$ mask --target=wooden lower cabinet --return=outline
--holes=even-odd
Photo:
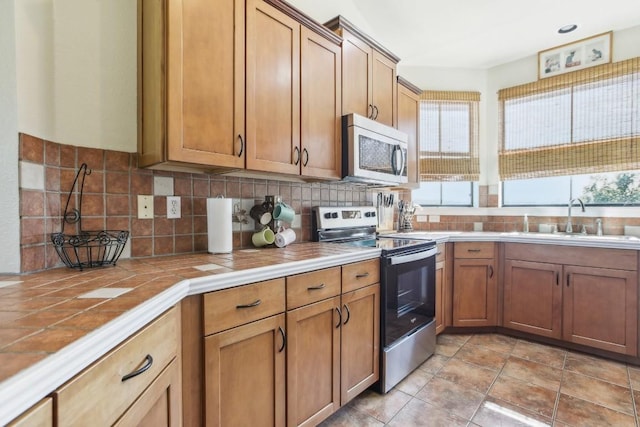
[[[508,328],[631,356],[637,356],[638,312],[638,294],[637,251],[597,248],[566,248],[543,245],[507,243],[505,247],[503,317],[503,326]]]
[[[314,426],[340,408],[340,328],[342,321],[340,306],[340,297],[336,296],[287,312],[287,426]]]
[[[283,313],[206,337],[204,346],[205,354],[205,409],[207,426],[285,426],[285,317]]]
[[[563,302],[563,339],[575,343],[633,356],[637,356],[638,288],[637,273],[632,271],[616,270],[601,268],[574,266],[565,266],[564,271]]]
[[[154,426],[176,426],[181,425],[182,416],[181,407],[182,398],[181,393],[180,359],[178,355],[180,338],[180,318],[179,309],[172,308],[132,337],[61,387],[54,393],[56,405],[57,425],[64,426],[109,425],[116,423],[123,426],[136,425],[147,421]]]
[[[342,295],[342,306],[341,355],[341,405],[344,405],[365,390],[379,379],[379,373],[380,295],[380,287],[378,283]]]
[[[7,427],[53,427],[53,402],[51,398],[46,398],[41,401],[32,407],[16,419],[9,423]]]
[[[495,326],[497,321],[497,277],[494,259],[454,259],[454,268],[453,307],[453,326]]]
[[[555,264],[516,260],[506,260],[504,271],[504,293],[503,326],[513,329],[558,339],[562,338],[562,287],[560,282],[562,277],[562,266]]]
[[[174,359],[127,411],[113,426],[120,427],[176,427],[182,425],[182,414],[180,409],[182,396],[181,394],[180,367],[180,363],[178,359]]]

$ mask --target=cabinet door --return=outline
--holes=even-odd
[[[261,0],[248,0],[246,15],[246,140],[247,147],[246,160],[247,169],[300,175],[300,24],[293,19]]]
[[[179,0],[165,3],[168,10],[168,35],[167,39],[168,65],[168,107],[167,111],[168,125],[168,160],[191,163],[230,167],[244,167],[244,155],[241,140],[244,136],[244,70],[244,17],[245,11],[244,0],[222,0],[214,2],[206,0]]]
[[[205,417],[207,426],[280,426],[285,424],[285,359],[284,314],[275,316],[222,332],[205,338]]]
[[[380,287],[378,283],[342,295],[342,313],[343,321],[341,337],[341,405],[345,404],[355,397],[379,379],[379,356],[380,350],[379,346],[380,302]]]
[[[341,71],[341,51],[340,46],[333,43],[309,29],[302,27],[301,32],[301,85],[302,89],[301,100],[301,175],[316,177],[341,179]]]
[[[544,336],[560,339],[562,334],[561,324],[562,314],[562,288],[561,284],[562,270],[562,265],[514,260],[506,260],[504,272],[504,326],[509,328]]]
[[[632,356],[637,356],[638,289],[637,272],[630,271],[588,267],[566,266],[564,273],[563,300],[563,339],[572,342]]]
[[[371,118],[373,113],[372,96],[372,83],[373,52],[370,46],[360,39],[343,30],[342,61],[342,115],[354,113]]]
[[[287,348],[287,425],[292,426],[315,426],[334,412],[340,407],[340,327],[342,320],[340,314],[340,297],[338,296],[287,312],[288,343]]]
[[[399,83],[398,88],[397,128],[408,135],[407,166],[408,183],[402,187],[419,188],[419,156],[418,133],[419,97],[409,89]]]
[[[373,53],[372,97],[374,109],[374,116],[375,120],[389,126],[396,126],[396,121],[397,89],[396,66],[393,62],[378,52],[374,50]]]
[[[494,259],[454,259],[453,313],[453,326],[495,326],[497,321],[497,277]]]
[[[182,400],[180,374],[180,364],[178,359],[174,359],[143,393],[119,420],[115,423],[114,427],[177,427],[182,425],[182,417],[181,404]]]

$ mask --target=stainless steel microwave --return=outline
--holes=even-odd
[[[343,163],[343,180],[360,183],[392,186],[407,183],[408,179],[406,166],[407,162],[407,147],[408,135],[396,129],[356,114],[350,114],[342,117]]]

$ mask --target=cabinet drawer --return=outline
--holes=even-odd
[[[378,283],[380,279],[380,261],[378,257],[374,259],[350,264],[342,266],[342,293],[347,292],[367,286],[371,284]]]
[[[287,277],[286,282],[287,302],[286,306],[288,310],[341,294],[341,267],[334,267],[308,273]]]
[[[204,332],[206,336],[279,313],[285,312],[285,278],[280,278],[204,294]]]
[[[18,418],[9,423],[6,427],[49,427],[53,426],[53,404],[51,398],[45,398],[37,404],[24,413]]]
[[[177,311],[174,307],[135,335],[63,386],[56,392],[57,402],[58,424],[67,426],[112,425],[143,392],[166,366],[176,357],[179,339],[179,317]],[[123,376],[140,370],[149,364],[149,369],[124,381]]]
[[[494,258],[494,253],[495,243],[491,242],[462,242],[460,243],[455,243],[454,248],[454,258]]]

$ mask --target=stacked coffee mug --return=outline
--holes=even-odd
[[[286,223],[290,225],[294,220],[295,216],[295,211],[292,207],[281,201],[272,204],[273,197],[267,196],[267,200],[260,204],[256,204],[250,211],[250,216],[263,228],[252,235],[252,242],[254,246],[259,247],[267,246],[273,244],[280,248],[284,247],[294,242],[296,238],[296,234],[292,228],[285,228],[282,224]],[[274,232],[277,228],[278,232]]]

